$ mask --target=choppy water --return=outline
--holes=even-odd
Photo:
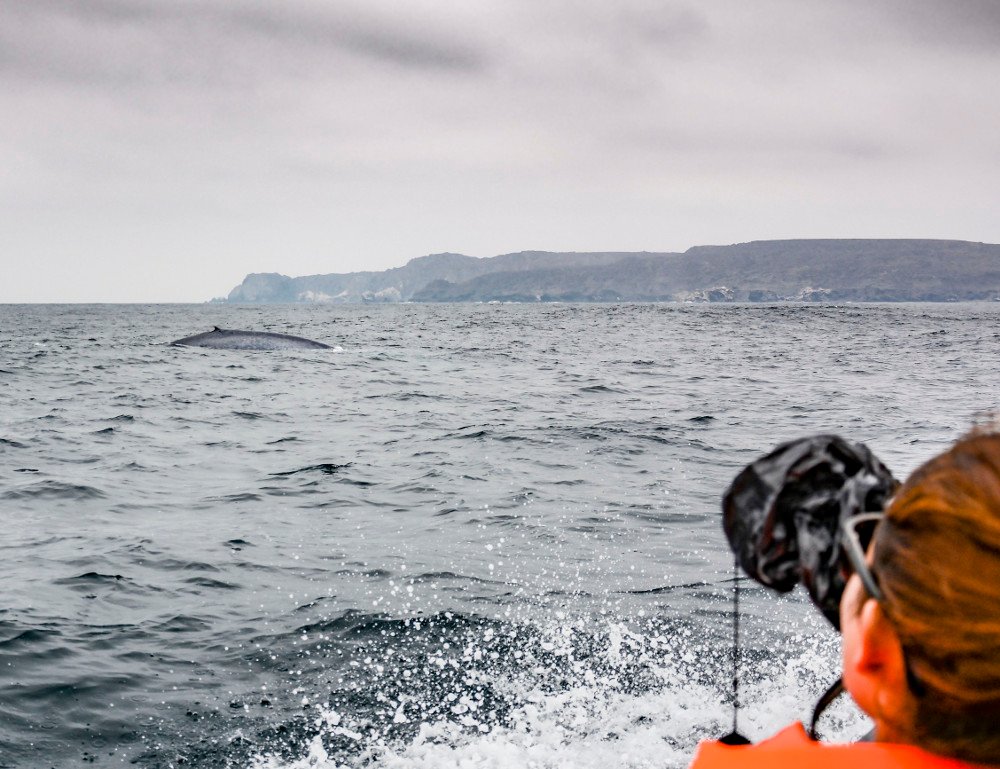
[[[738,468],[782,439],[832,430],[868,443],[900,477],[960,434],[976,411],[997,405],[996,362],[1000,356],[1000,306],[982,305],[798,306],[559,305],[268,307],[190,306],[0,306],[0,552],[5,568],[0,604],[0,766],[137,766],[636,767],[684,766],[698,740],[728,731],[729,555],[720,532],[717,499]],[[779,599],[754,589],[746,598],[744,731],[759,737],[806,713],[837,670],[838,641],[800,596]],[[237,352],[174,348],[163,343],[216,326],[296,333],[335,345],[331,351]],[[825,727],[830,735],[851,737],[867,726],[843,703]]]

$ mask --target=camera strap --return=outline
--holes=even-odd
[[[838,677],[826,690],[817,702],[814,708],[809,729],[809,736],[814,740],[818,741],[817,726],[820,717],[833,701],[845,691],[842,678]]]
[[[728,745],[746,745],[751,744],[750,740],[741,734],[738,729],[739,693],[739,625],[740,617],[739,602],[740,578],[738,558],[734,551],[733,572],[733,604],[732,615],[733,621],[732,656],[733,676],[732,680],[733,694],[733,700],[732,731],[718,740],[722,743]]]

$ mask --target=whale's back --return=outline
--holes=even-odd
[[[175,346],[192,346],[218,349],[247,350],[329,349],[329,345],[300,337],[278,333],[223,329],[216,327],[211,331],[183,338],[170,343]]]

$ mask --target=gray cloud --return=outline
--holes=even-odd
[[[195,86],[244,84],[266,76],[296,75],[337,64],[337,57],[345,55],[405,69],[476,73],[488,65],[480,50],[431,23],[421,25],[370,4],[338,4],[325,6],[293,1],[279,3],[153,2],[149,0],[89,0],[85,4],[68,0],[34,0],[30,3],[0,0],[0,65],[20,77],[123,86],[147,86],[177,82]]]
[[[293,274],[389,267],[423,252],[455,250],[484,255],[525,248],[622,248],[675,250],[700,242],[788,236],[928,235],[998,241],[998,103],[989,97],[1000,74],[997,40],[999,5],[989,0],[704,0],[698,3],[645,0],[476,0],[224,2],[220,0],[0,0],[0,225],[5,253],[16,253],[25,266],[6,282],[7,299],[31,296],[63,279],[53,298],[198,298],[224,292],[250,270],[278,270]]]
[[[1000,4],[994,0],[885,0],[873,7],[883,12],[884,22],[912,38],[917,43],[963,49],[971,46],[996,53],[1000,47]]]
[[[320,13],[313,10],[296,14],[285,12],[285,6],[266,5],[246,6],[232,14],[236,25],[256,32],[264,37],[286,36],[295,43],[341,48],[356,54],[404,67],[450,70],[461,72],[478,72],[486,67],[487,61],[479,50],[433,27],[416,28],[390,13],[371,13],[364,4],[345,12],[342,8],[338,13]]]

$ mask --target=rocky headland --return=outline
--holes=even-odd
[[[289,277],[275,273],[252,273],[226,297],[229,303],[349,302],[622,301],[768,302],[779,301],[957,301],[1000,300],[1000,245],[950,240],[902,239],[812,239],[763,241],[721,246],[696,246],[682,253],[628,252],[578,252],[564,253],[529,251],[484,258],[448,253],[416,257],[403,266],[383,271]]]

